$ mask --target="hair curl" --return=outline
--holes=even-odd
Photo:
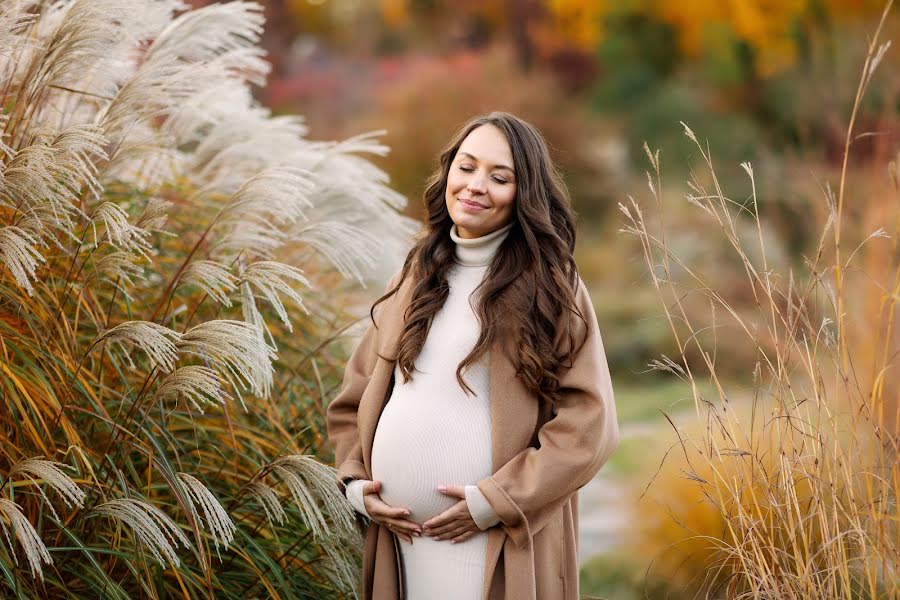
[[[572,320],[561,316],[571,313],[584,321],[576,305],[575,299],[579,278],[573,255],[575,240],[575,217],[567,190],[551,159],[544,138],[532,125],[508,113],[494,112],[472,119],[460,129],[441,153],[438,167],[429,179],[424,198],[427,214],[424,234],[407,255],[397,285],[376,301],[372,308],[373,321],[375,307],[396,293],[406,278],[412,275],[414,288],[399,343],[396,360],[405,382],[410,380],[433,319],[449,295],[448,273],[454,263],[455,245],[449,234],[453,222],[446,208],[445,194],[450,166],[461,144],[471,131],[486,124],[494,125],[505,134],[512,151],[516,190],[511,229],[499,248],[476,292],[477,301],[475,311],[481,325],[480,335],[473,349],[458,366],[456,376],[462,388],[471,393],[463,378],[464,369],[478,360],[506,336],[514,336],[518,354],[517,375],[527,388],[540,398],[557,400],[560,368],[569,364],[580,345],[575,343]],[[557,340],[568,341],[559,346],[567,350],[557,354]]]

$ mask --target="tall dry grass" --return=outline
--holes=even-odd
[[[336,382],[340,359],[327,343],[340,327],[333,290],[339,276],[362,281],[402,251],[412,227],[398,212],[406,200],[388,188],[385,174],[361,156],[386,152],[371,134],[336,143],[311,141],[299,116],[273,116],[253,100],[250,85],[263,85],[269,68],[258,45],[264,22],[259,4],[236,1],[193,10],[178,0],[6,0],[0,4],[0,527],[0,580],[4,596],[24,598],[247,597],[332,597],[354,593],[356,530],[353,512],[334,486],[332,469],[314,459],[324,444],[323,401]]]
[[[671,467],[650,484],[670,499],[671,523],[685,527],[678,541],[672,533],[656,533],[690,549],[670,559],[671,548],[657,556],[657,565],[671,573],[689,572],[682,584],[707,598],[802,599],[900,598],[900,513],[897,506],[900,477],[896,358],[900,346],[895,323],[900,297],[900,256],[896,240],[900,234],[900,211],[894,201],[891,215],[875,227],[860,233],[860,220],[848,218],[847,203],[868,201],[848,187],[848,160],[860,133],[855,126],[860,102],[890,44],[878,40],[890,2],[869,47],[848,128],[843,167],[836,186],[822,185],[826,214],[817,246],[797,268],[781,267],[769,258],[768,233],[759,211],[752,165],[744,163],[751,194],[739,201],[720,187],[709,153],[687,125],[684,132],[695,145],[707,169],[691,178],[687,200],[703,213],[711,237],[715,234],[731,249],[751,295],[750,306],[733,301],[699,260],[685,261],[674,253],[665,219],[659,154],[646,149],[652,169],[647,180],[656,205],[652,221],[636,200],[620,207],[626,218],[625,231],[640,240],[652,283],[657,291],[681,356],[657,360],[652,366],[680,377],[693,391],[696,421],[683,426],[667,415],[679,439],[667,461],[681,468],[677,484]],[[748,387],[730,383],[719,375],[734,369],[717,363],[717,342],[727,337],[731,346],[741,338],[757,359],[746,366]],[[717,391],[711,396],[701,393],[701,385]],[[695,514],[679,522],[689,510]]]

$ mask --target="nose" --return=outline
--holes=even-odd
[[[478,174],[473,174],[466,186],[469,191],[476,193],[486,193],[486,183],[483,176]]]

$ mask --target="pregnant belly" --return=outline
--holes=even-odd
[[[371,464],[373,477],[382,483],[381,497],[388,505],[410,509],[410,520],[422,523],[447,509],[460,500],[437,492],[438,485],[462,485],[473,484],[491,474],[491,436],[489,407],[479,405],[479,398],[455,397],[439,399],[404,393],[402,387],[397,389],[381,415],[373,443]]]

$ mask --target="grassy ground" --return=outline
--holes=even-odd
[[[634,557],[621,552],[610,552],[595,557],[583,566],[580,575],[580,590],[582,598],[613,600],[638,600],[662,598],[669,600],[687,600],[688,596],[680,594],[664,582],[644,579],[645,566]]]
[[[614,380],[614,389],[616,396],[616,406],[620,425],[625,426],[635,423],[660,422],[664,420],[660,412],[675,413],[691,408],[693,404],[690,389],[682,382],[674,378],[655,380],[649,378],[644,382],[627,382],[621,383]]]
[[[663,453],[668,439],[675,439],[671,426],[660,411],[675,416],[676,422],[682,422],[687,414],[693,416],[693,400],[686,385],[673,377],[666,379],[646,379],[646,383],[630,381],[616,381],[615,387],[618,418],[622,435],[619,446],[599,476],[602,485],[617,484],[625,495],[647,484]],[[585,598],[604,598],[610,600],[636,600],[645,598],[667,598],[671,600],[682,600],[677,592],[663,582],[644,579],[649,557],[632,556],[615,542],[612,549],[590,558],[583,564],[580,575],[581,595]],[[592,511],[620,511],[633,500],[629,498],[620,498],[614,506],[595,506],[583,503],[581,509],[583,521],[589,521]],[[630,521],[623,511],[621,518],[623,529]]]
[[[671,429],[661,411],[672,415],[693,409],[693,400],[690,395],[690,390],[681,382],[673,378],[672,380],[661,380],[652,385],[628,382],[615,385],[616,401],[619,422],[622,433],[621,443],[604,468],[604,473],[611,476],[628,478],[639,477],[647,462],[646,436],[652,436],[662,428]]]

